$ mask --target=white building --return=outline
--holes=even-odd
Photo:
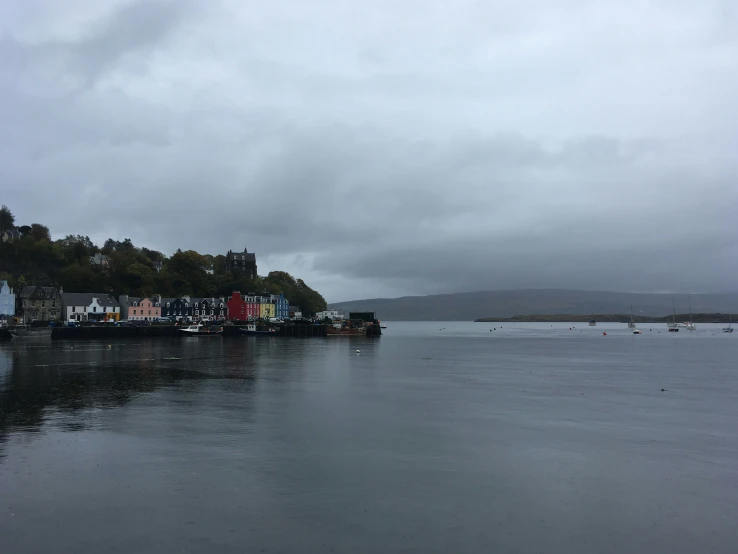
[[[319,321],[327,318],[333,320],[340,320],[344,319],[343,315],[339,311],[334,309],[335,310],[328,310],[316,313],[316,317]]]
[[[102,293],[62,293],[62,313],[65,321],[98,321],[106,319],[120,320],[121,311],[119,302],[113,296]]]

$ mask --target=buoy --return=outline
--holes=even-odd
[[[357,348],[356,353],[360,353],[360,350],[358,349]]]
[[[603,332],[603,336],[606,336],[608,334],[605,332]]]

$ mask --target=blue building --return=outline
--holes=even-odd
[[[0,316],[15,316],[15,306],[16,298],[12,288],[10,288],[6,280],[0,280]]]
[[[271,298],[272,301],[275,305],[275,317],[281,319],[285,319],[289,317],[289,301],[285,297],[283,293],[278,294],[280,295],[272,295]]]

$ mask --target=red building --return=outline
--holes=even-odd
[[[229,319],[235,321],[244,321],[248,320],[249,315],[247,311],[247,304],[245,299],[239,291],[234,291],[227,302],[228,314]]]

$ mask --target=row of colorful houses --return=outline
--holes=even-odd
[[[283,294],[260,293],[262,294],[233,292],[230,298],[199,298],[188,296],[169,298],[159,296],[144,298],[122,295],[117,298],[108,293],[65,293],[62,288],[26,286],[16,295],[6,281],[0,281],[0,316],[15,317],[22,323],[30,323],[34,321],[91,321],[112,320],[153,321],[163,317],[180,321],[209,320],[223,320],[244,321],[275,318],[283,319],[303,317],[299,307],[291,306]]]

